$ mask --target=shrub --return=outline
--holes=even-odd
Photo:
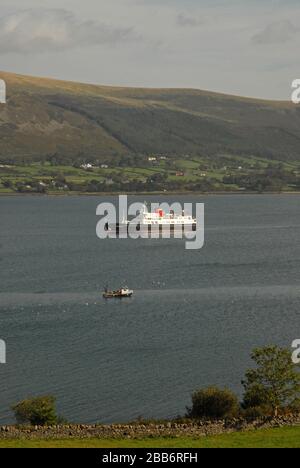
[[[287,407],[287,411],[296,414],[296,413],[300,413],[300,399],[298,398],[296,399],[290,403],[291,404]]]
[[[256,406],[250,407],[246,409],[240,414],[247,419],[252,419],[250,420],[262,418],[269,416],[270,418],[273,414],[272,408],[269,406],[260,405],[262,406]]]
[[[12,407],[13,412],[14,410],[16,420],[18,424],[23,424],[38,425],[42,426],[47,425],[52,425],[57,423],[58,419],[55,408],[55,398],[52,396],[43,396],[25,400],[18,403]]]
[[[272,412],[272,408],[268,403],[269,400],[268,395],[264,387],[260,385],[256,384],[252,384],[254,385],[247,387],[246,392],[245,390],[242,406],[245,410],[255,408],[261,408],[265,407],[271,408],[271,412]]]
[[[239,410],[239,405],[237,397],[234,393],[227,389],[220,389],[216,387],[210,387],[198,390],[192,394],[192,407],[187,409],[187,416],[191,418],[204,418],[213,419],[228,418],[236,416]]]

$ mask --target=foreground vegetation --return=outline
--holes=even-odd
[[[283,428],[263,430],[252,432],[236,433],[217,436],[202,437],[197,439],[191,437],[169,438],[151,438],[140,440],[128,440],[124,439],[120,440],[82,439],[52,440],[0,440],[0,448],[300,448],[300,427],[293,427],[291,428]]]

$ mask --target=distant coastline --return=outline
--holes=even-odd
[[[172,192],[104,192],[62,192],[40,193],[34,193],[0,192],[0,198],[7,197],[67,197],[78,196],[97,197],[106,196],[104,197],[124,195],[131,196],[168,196],[179,195],[186,196],[190,195],[199,196],[224,196],[233,195],[237,196],[242,195],[264,196],[269,195],[300,195],[300,191],[285,191],[277,192],[279,191],[262,192],[262,193],[250,191],[223,191],[201,192],[187,191],[181,192],[176,191]]]

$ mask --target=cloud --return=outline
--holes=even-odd
[[[256,44],[261,44],[265,45],[290,42],[295,35],[299,30],[291,21],[287,20],[282,20],[270,24],[263,30],[257,34],[252,37],[252,41]]]
[[[183,13],[177,15],[177,24],[182,27],[197,27],[204,23],[203,22],[200,18],[199,18],[183,14]]]
[[[92,20],[82,20],[76,17],[72,12],[62,9],[29,9],[5,16],[0,17],[0,53],[37,53],[62,50],[91,45],[114,44],[128,38],[133,34],[131,28],[116,28],[103,23],[99,23]]]

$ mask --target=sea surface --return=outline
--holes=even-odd
[[[293,339],[300,339],[300,197],[296,195],[228,195],[220,196],[163,197],[160,201],[205,202],[205,246],[200,250],[186,250],[184,241],[179,239],[134,240],[128,239],[101,240],[96,237],[96,206],[103,201],[117,201],[108,197],[0,197],[0,339],[5,340],[7,348],[7,365],[0,365],[0,424],[14,422],[10,406],[26,397],[47,394],[56,395],[59,413],[70,421],[86,423],[128,421],[140,416],[148,418],[165,418],[183,414],[190,403],[191,392],[199,387],[213,384],[230,387],[241,395],[241,380],[246,369],[251,365],[250,354],[253,347],[274,344],[290,347]],[[125,283],[136,292],[131,299],[106,301],[101,297],[104,285],[115,288]]]

